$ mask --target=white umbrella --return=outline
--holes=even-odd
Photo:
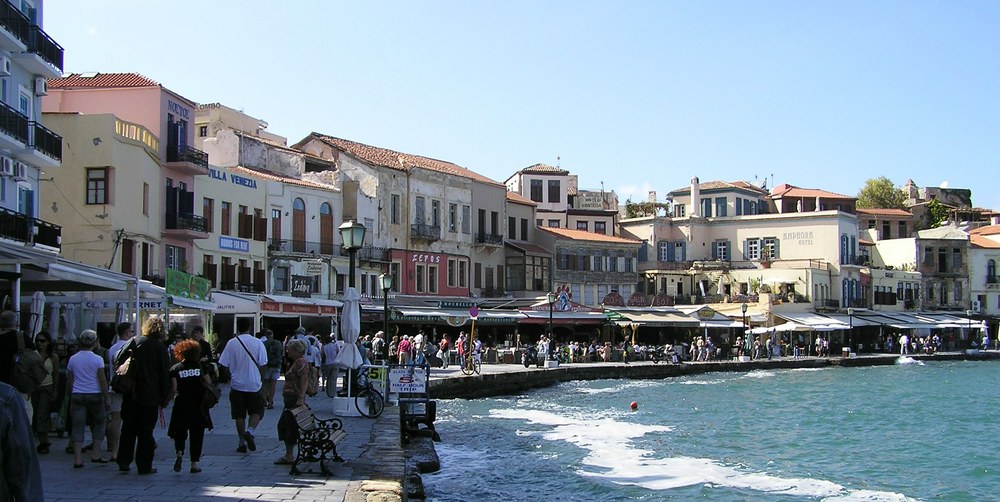
[[[126,304],[123,302],[118,302],[116,306],[116,313],[115,320],[116,324],[120,324],[126,321]]]
[[[344,294],[340,325],[342,337],[345,343],[335,359],[335,364],[344,368],[355,369],[363,365],[363,359],[357,346],[357,342],[360,332],[360,296],[354,288],[348,288]]]
[[[64,320],[66,328],[66,336],[72,339],[76,339],[77,335],[76,330],[76,309],[74,304],[66,304],[64,311]]]
[[[42,329],[45,303],[46,299],[44,294],[40,291],[36,291],[32,296],[32,299],[30,307],[31,321],[30,330],[33,337],[39,333]]]
[[[57,302],[49,304],[50,309],[49,320],[49,330],[53,338],[62,338],[59,332],[60,324],[60,312],[61,304]]]

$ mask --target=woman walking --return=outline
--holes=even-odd
[[[56,400],[55,382],[59,369],[59,358],[54,349],[49,332],[41,331],[36,335],[35,340],[36,349],[44,359],[44,366],[47,374],[40,385],[31,395],[31,401],[33,408],[33,429],[39,442],[35,450],[40,454],[47,454],[50,450],[49,434],[51,427],[50,415],[51,405]]]
[[[92,351],[97,342],[97,332],[88,329],[83,331],[79,338],[79,351],[70,358],[68,363],[67,392],[70,396],[70,412],[73,419],[72,433],[71,437],[74,457],[74,468],[83,468],[82,453],[85,426],[91,423],[92,447],[92,463],[109,463],[107,459],[100,457],[101,447],[107,425],[107,410],[110,405],[108,381],[106,377],[104,360]]]
[[[291,364],[285,375],[285,381],[282,393],[284,409],[277,425],[278,438],[285,443],[285,454],[273,463],[277,465],[291,465],[294,461],[293,451],[298,435],[298,426],[291,410],[297,407],[305,405],[305,399],[309,375],[309,365],[303,356],[308,349],[305,342],[299,339],[292,339],[285,347],[286,355]]]
[[[198,465],[202,453],[205,430],[214,428],[208,410],[203,405],[203,400],[206,389],[211,389],[212,383],[209,370],[205,368],[201,360],[201,347],[198,341],[190,339],[175,344],[173,350],[174,358],[179,362],[170,369],[171,386],[170,395],[175,397],[167,435],[174,440],[176,455],[173,470],[180,473],[184,452],[185,443],[190,435],[190,473],[202,472]]]

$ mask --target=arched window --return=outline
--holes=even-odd
[[[332,206],[329,203],[325,202],[320,205],[320,232],[321,254],[330,255],[334,255],[334,234],[335,232]]]
[[[306,252],[306,228],[305,203],[301,198],[297,198],[293,201],[292,234],[292,250],[296,252]]]

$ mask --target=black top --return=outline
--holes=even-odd
[[[131,348],[134,352],[134,359],[132,363],[136,365],[137,375],[135,400],[139,405],[150,406],[166,406],[170,387],[170,365],[166,347],[158,340],[141,336],[132,339],[119,353],[116,365],[122,361]]]
[[[10,384],[10,376],[13,365],[14,358],[18,351],[17,331],[12,329],[0,332],[0,381]],[[29,336],[26,333],[23,335],[26,348],[34,348]]]

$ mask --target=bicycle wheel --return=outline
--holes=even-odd
[[[463,358],[461,369],[463,374],[467,375],[471,375],[474,371],[473,362],[469,357]]]
[[[382,395],[376,390],[371,388],[367,388],[361,390],[355,398],[355,404],[357,409],[360,414],[368,418],[375,418],[382,414],[384,407],[384,401]]]
[[[481,367],[482,363],[481,360],[475,360],[473,370],[475,374],[479,375],[481,372]]]

